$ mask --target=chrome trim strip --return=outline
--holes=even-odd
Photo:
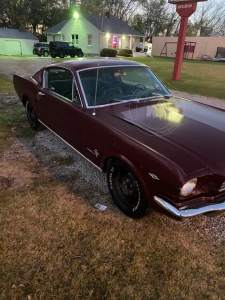
[[[154,173],[149,173],[149,174],[153,179],[160,180],[157,176],[158,175],[152,174]]]
[[[53,133],[64,142],[79,154],[88,161],[92,164],[102,172],[102,169],[100,168],[90,160],[77,150],[62,138],[51,129],[44,123],[39,119],[40,124],[41,123]]]
[[[156,203],[163,208],[168,212],[172,214],[172,215],[182,219],[183,218],[187,218],[191,217],[196,216],[207,213],[216,212],[220,211],[221,212],[225,211],[225,202],[217,204],[210,205],[203,207],[195,209],[193,209],[179,210],[170,204],[168,202],[157,196],[154,196],[153,198]]]
[[[219,190],[219,192],[221,192],[225,190],[225,182],[223,182]]]

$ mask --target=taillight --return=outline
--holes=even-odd
[[[39,51],[42,49],[39,47],[38,50]]]

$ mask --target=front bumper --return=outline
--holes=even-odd
[[[225,212],[225,202],[220,203],[216,204],[212,204],[202,207],[194,209],[186,209],[180,210],[175,207],[166,201],[161,198],[157,196],[154,196],[153,198],[156,203],[163,208],[168,212],[174,216],[181,219],[183,218],[187,218],[192,217],[203,214],[209,214],[214,212],[221,213]]]

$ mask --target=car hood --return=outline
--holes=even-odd
[[[225,111],[195,102],[176,97],[168,99],[161,98],[159,99],[149,99],[138,102],[132,102],[106,107],[104,111],[108,114],[107,123],[133,138],[147,147],[152,149],[175,163],[183,170],[185,174],[192,173],[202,169],[208,169],[210,173],[225,175]],[[123,124],[119,123],[123,120]]]

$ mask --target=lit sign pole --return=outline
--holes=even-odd
[[[178,81],[180,78],[181,69],[184,52],[185,41],[188,22],[188,18],[196,11],[197,6],[197,2],[205,1],[209,1],[207,0],[200,0],[190,1],[192,2],[185,0],[169,0],[169,3],[174,4],[176,4],[176,10],[180,17],[181,15],[181,21],[178,39],[175,62],[174,67],[173,75],[172,79],[176,81]]]

